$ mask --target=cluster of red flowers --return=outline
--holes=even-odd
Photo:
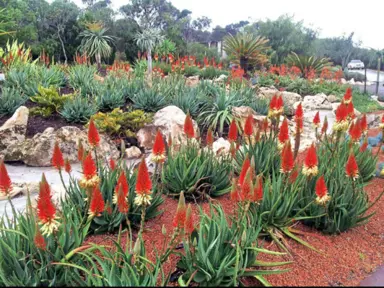
[[[49,55],[45,53],[44,48],[43,50],[40,54],[40,55],[39,59],[41,63],[47,66],[49,66],[50,62]]]
[[[314,67],[309,67],[311,68],[306,68],[304,74],[305,78],[309,80],[314,80],[316,76],[316,71],[312,68]]]
[[[89,64],[89,59],[86,53],[82,54],[84,55],[78,55],[80,54],[76,53],[74,59],[75,63],[79,65],[88,64]]]
[[[278,118],[283,113],[284,109],[284,104],[281,94],[280,96],[274,95],[271,100],[269,106],[268,117],[270,118],[274,118],[274,117]]]
[[[54,230],[58,227],[59,223],[55,220],[57,219],[56,214],[56,208],[52,202],[52,198],[51,191],[49,185],[46,180],[44,173],[42,179],[40,183],[40,188],[38,197],[37,202],[37,215],[41,225],[42,225],[41,230],[43,235],[47,234],[48,235],[52,234]]]
[[[291,66],[289,69],[286,65],[282,64],[283,65],[279,66],[274,65],[270,66],[268,73],[269,71],[269,73],[281,76],[287,76],[287,75],[291,77],[291,79],[298,77],[301,73],[300,69],[296,66]]]
[[[108,66],[107,69],[109,71],[118,71],[123,70],[121,71],[129,72],[129,71],[131,67],[129,63],[123,63],[118,61],[114,61],[113,65]]]
[[[174,228],[177,229],[184,229],[184,231],[187,235],[191,235],[195,227],[193,213],[192,208],[190,203],[187,208],[185,201],[184,192],[181,192],[180,195],[178,204],[175,216],[172,223]]]
[[[30,50],[28,54],[23,53],[23,49],[22,48],[18,48],[17,52],[14,56],[12,51],[11,51],[3,57],[0,57],[0,60],[5,67],[9,67],[16,61],[20,60],[23,62],[25,62],[32,58],[32,55]]]

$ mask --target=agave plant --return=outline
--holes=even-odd
[[[266,275],[278,274],[288,271],[280,269],[276,270],[263,270],[262,267],[273,267],[286,265],[292,262],[264,262],[257,259],[259,254],[264,253],[274,255],[284,255],[284,253],[274,252],[263,249],[258,242],[258,237],[261,230],[261,223],[258,219],[244,217],[234,218],[229,222],[221,206],[219,205],[210,205],[210,214],[205,214],[200,208],[200,225],[196,234],[192,234],[191,239],[187,236],[184,240],[184,253],[180,253],[181,259],[178,263],[178,267],[185,271],[178,279],[179,285],[184,287],[193,282],[205,287],[230,286],[236,287],[242,285],[242,277],[254,277],[266,286],[270,286],[269,282],[263,277]]]
[[[226,36],[223,41],[223,48],[229,56],[233,58],[236,64],[239,64],[244,71],[248,71],[248,65],[262,64],[267,61],[266,50],[270,49],[266,45],[269,40],[263,37],[258,36],[256,37],[250,33],[240,32],[234,36],[230,34]]]
[[[331,66],[332,64],[329,60],[329,58],[320,58],[313,56],[299,55],[294,52],[291,53],[291,54],[287,56],[287,61],[290,65],[298,67],[303,75],[307,74],[309,70],[313,69],[317,74],[320,73],[323,68]]]
[[[161,177],[165,192],[172,196],[178,196],[183,191],[187,199],[198,199],[210,197],[216,197],[230,192],[230,180],[228,176],[232,168],[230,160],[228,157],[219,160],[211,149],[201,150],[196,144],[190,143],[181,147],[179,152],[174,151],[169,153],[167,161],[163,168]]]

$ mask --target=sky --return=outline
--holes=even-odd
[[[202,16],[206,16],[212,19],[212,27],[218,25],[222,26],[242,20],[247,20],[251,22],[259,20],[264,20],[268,18],[273,20],[283,14],[293,15],[295,20],[303,20],[305,25],[320,30],[319,37],[332,37],[355,32],[354,40],[362,40],[362,47],[378,49],[384,49],[384,26],[382,22],[384,7],[384,0],[366,0],[366,1],[354,0],[248,0],[171,0],[174,6],[180,10],[185,9],[192,11],[192,17],[195,18]],[[129,0],[112,0],[113,6],[116,9],[123,5],[127,4]],[[81,3],[81,0],[73,0],[77,4]]]

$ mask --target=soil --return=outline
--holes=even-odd
[[[289,272],[265,277],[274,286],[355,286],[375,271],[379,266],[384,264],[384,217],[384,199],[380,200],[373,209],[376,213],[367,224],[353,228],[346,232],[336,235],[325,235],[313,228],[305,226],[300,223],[295,224],[295,229],[301,231],[305,234],[299,236],[324,254],[319,254],[290,239],[287,239],[292,256],[273,256],[261,254],[259,259],[265,261],[294,261],[291,265],[282,268],[290,268]],[[156,254],[164,250],[164,243],[168,243],[173,230],[172,223],[177,205],[177,200],[164,196],[164,202],[159,208],[165,212],[157,217],[146,222],[143,238],[146,244],[147,254],[150,259],[154,260]],[[384,190],[384,179],[374,178],[365,188],[370,200],[373,201]],[[212,201],[221,204],[225,212],[229,214],[233,213],[234,206],[227,194]],[[117,235],[107,235],[111,238],[106,240],[106,235],[88,236],[86,243],[111,244],[111,239],[117,239]],[[171,255],[163,267],[166,274],[175,272],[178,259],[176,255]],[[255,278],[246,278],[243,283],[248,286],[261,286]],[[265,242],[264,247],[270,250],[279,251],[278,247],[272,242]],[[198,215],[199,204],[192,204],[194,215]],[[379,129],[369,130],[369,136],[375,136],[379,133]],[[209,208],[209,203],[200,203],[201,208],[207,212]],[[380,153],[379,163],[384,161],[384,153]],[[167,231],[166,238],[162,233],[163,224]],[[304,152],[299,154],[299,159],[303,159]],[[122,243],[126,243],[126,237],[122,236]],[[378,148],[376,147],[371,152],[376,153]],[[177,287],[177,282],[169,285]]]

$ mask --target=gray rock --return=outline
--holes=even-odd
[[[332,103],[339,102],[339,101],[336,96],[331,94],[330,96],[329,94],[327,98],[330,103]]]
[[[138,158],[142,155],[141,151],[138,147],[134,146],[133,146],[129,148],[127,148],[125,152],[128,159],[131,159]]]

